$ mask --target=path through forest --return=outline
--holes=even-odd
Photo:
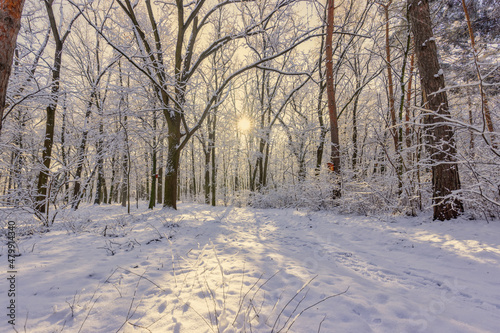
[[[500,226],[498,222],[458,220],[446,222],[431,222],[429,217],[407,218],[338,215],[331,212],[284,209],[260,209],[181,204],[178,211],[157,209],[149,212],[145,206],[128,216],[120,206],[87,206],[76,212],[64,212],[49,233],[22,236],[19,240],[19,292],[16,330],[30,332],[252,332],[308,332],[494,332],[500,325]],[[18,223],[18,234],[25,232],[31,227]],[[2,332],[12,331],[2,323]],[[1,258],[6,258],[4,245]],[[5,278],[0,287],[5,290]]]

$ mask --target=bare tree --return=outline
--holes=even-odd
[[[47,187],[50,170],[52,150],[54,139],[54,134],[56,115],[56,111],[58,102],[60,86],[60,79],[62,64],[62,60],[63,46],[71,30],[71,27],[80,14],[75,15],[70,22],[66,31],[61,35],[60,26],[56,21],[53,9],[54,0],[44,0],[44,2],[49,20],[52,33],[55,43],[55,48],[54,61],[51,72],[51,100],[46,109],[46,124],[44,140],[44,146],[42,154],[42,163],[43,165],[38,177],[36,204],[36,209],[41,213],[45,213],[48,200],[47,194],[49,189]]]
[[[203,0],[187,3],[182,0],[176,0],[175,7],[177,18],[177,33],[174,40],[175,48],[172,71],[163,60],[165,52],[162,45],[161,34],[154,14],[154,10],[150,0],[145,1],[146,17],[151,27],[146,27],[138,17],[138,12],[142,9],[138,4],[134,4],[129,0],[115,0],[131,22],[137,45],[142,55],[139,62],[122,47],[118,45],[91,21],[87,15],[83,15],[89,24],[99,31],[104,38],[136,68],[149,79],[154,86],[166,120],[168,130],[166,163],[165,167],[164,206],[176,208],[178,174],[181,151],[195,133],[202,125],[212,109],[222,102],[221,97],[233,79],[248,70],[285,54],[305,41],[317,36],[312,29],[304,32],[292,40],[287,47],[259,59],[252,63],[245,64],[228,75],[213,93],[191,127],[188,123],[188,114],[186,110],[186,89],[204,61],[227,45],[264,32],[264,26],[280,13],[293,4],[294,0],[278,0],[271,6],[265,6],[268,10],[262,19],[256,22],[250,21],[237,31],[229,31],[212,41],[200,51],[195,48],[199,43],[201,31],[206,28],[210,18],[220,8],[232,5],[234,10],[240,10],[244,13],[252,8],[243,4],[241,9],[233,6],[245,2],[238,0],[227,0],[213,4]],[[149,36],[153,36],[153,41],[149,41]],[[169,89],[173,85],[173,92]]]
[[[479,60],[479,54],[476,45],[474,33],[472,26],[471,21],[465,0],[461,0],[467,22],[473,56],[474,60],[474,64],[476,69],[479,82],[479,90],[480,92],[483,117],[489,132],[491,136],[490,138],[491,144],[494,148],[497,148],[496,138],[493,136],[494,130],[491,114],[486,94],[484,90],[484,84],[482,76],[481,76]]]

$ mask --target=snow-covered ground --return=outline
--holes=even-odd
[[[18,243],[21,256],[16,259],[17,272],[16,331],[24,332],[259,332],[498,332],[500,325],[500,222],[472,221],[462,219],[446,222],[431,222],[429,217],[405,218],[338,215],[332,212],[285,209],[262,209],[227,207],[212,207],[196,204],[180,204],[178,211],[158,209],[150,211],[144,206],[130,215],[120,206],[87,206],[76,212],[62,212],[48,233],[19,236]],[[7,272],[6,222],[2,222],[1,267]],[[7,305],[8,279],[1,278],[2,309]],[[13,332],[3,314],[0,332]],[[19,219],[16,223],[18,234],[25,233],[28,229]]]

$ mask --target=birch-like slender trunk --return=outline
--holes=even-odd
[[[333,170],[332,170],[335,175],[340,175],[341,168],[340,157],[340,148],[339,133],[337,115],[337,107],[335,97],[335,86],[333,70],[333,41],[334,19],[334,13],[335,0],[328,0],[327,7],[327,22],[326,47],[326,69],[327,91],[328,105],[330,121],[331,145],[331,154],[330,159]],[[341,193],[340,189],[334,189],[333,193],[333,197],[336,198],[340,197]]]

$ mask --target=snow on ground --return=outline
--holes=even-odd
[[[288,209],[262,209],[227,207],[212,207],[196,204],[180,204],[178,211],[159,209],[150,211],[143,207],[128,216],[121,206],[87,206],[76,212],[64,211],[48,233],[19,236],[18,244],[21,255],[18,259],[16,331],[25,332],[303,332],[497,332],[500,325],[500,223],[460,219],[449,222],[431,222],[429,218],[364,217],[323,211],[316,212]],[[7,248],[3,232],[0,261],[7,268]],[[6,306],[7,279],[1,278],[2,303]],[[13,332],[4,314],[0,327],[0,332]],[[18,219],[18,234],[27,230]]]

